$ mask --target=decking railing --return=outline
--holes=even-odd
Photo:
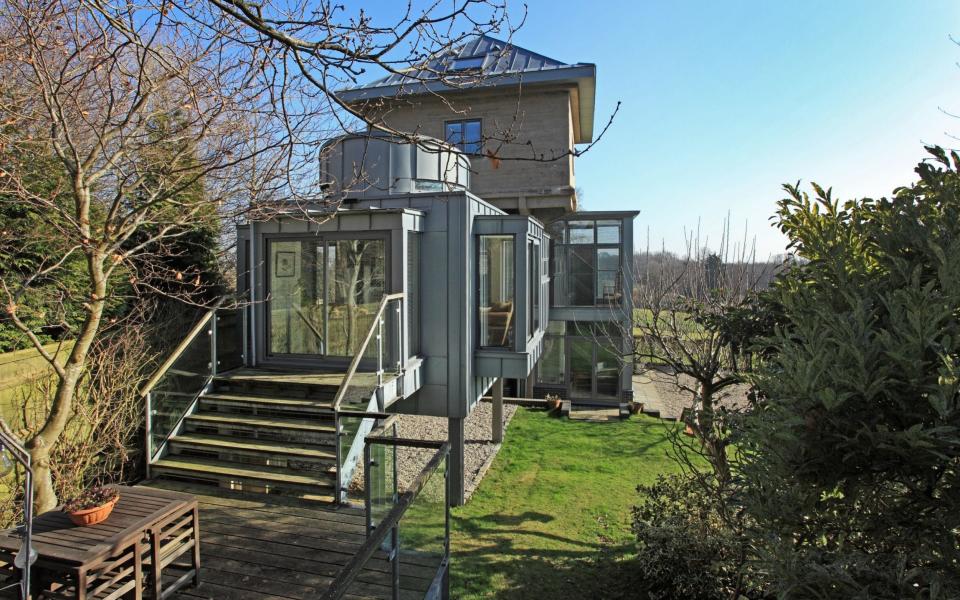
[[[333,401],[336,437],[336,477],[337,500],[343,500],[352,474],[352,467],[359,458],[358,454],[363,450],[358,441],[373,427],[373,419],[362,415],[370,408],[370,385],[356,385],[358,371],[368,365],[375,370],[369,373],[374,376],[377,403],[376,410],[385,410],[384,385],[387,374],[400,378],[403,373],[405,347],[403,337],[403,312],[405,295],[401,292],[383,296],[364,338],[353,357]]]
[[[229,370],[242,365],[244,342],[241,310],[233,307],[223,308],[228,298],[222,298],[196,322],[185,337],[162,363],[140,391],[145,407],[147,472],[150,477],[150,467],[162,454],[169,439],[178,433],[185,420],[195,409],[200,395],[208,389],[218,372]]]
[[[368,538],[350,561],[338,574],[323,597],[324,600],[338,600],[351,592],[351,586],[371,559],[385,554],[391,565],[391,598],[400,599],[402,589],[405,596],[421,596],[429,600],[449,598],[449,487],[448,468],[449,446],[448,442],[406,439],[397,437],[392,421],[387,419],[365,439],[364,459],[365,473],[365,500],[368,530]],[[406,490],[399,491],[396,468],[397,451],[402,449],[426,449],[435,451],[424,468]]]

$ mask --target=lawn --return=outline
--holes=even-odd
[[[659,473],[676,471],[676,464],[666,455],[669,447],[665,428],[675,425],[643,416],[613,423],[594,423],[555,418],[542,411],[520,409],[511,422],[503,447],[477,492],[467,505],[452,511],[452,597],[460,599],[493,598],[609,598],[624,595],[622,572],[631,566],[618,558],[628,557],[633,549],[633,537],[630,531],[630,507],[636,503],[636,485],[654,481]]]

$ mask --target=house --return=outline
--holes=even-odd
[[[482,34],[461,45],[450,54],[436,57],[409,76],[393,75],[339,93],[339,98],[369,120],[393,130],[445,140],[469,155],[473,171],[470,191],[510,214],[530,214],[545,222],[577,210],[574,146],[593,141],[596,66],[588,63],[567,64]],[[437,71],[448,74],[442,79],[423,82]]]
[[[502,403],[504,388],[528,396],[556,393],[575,403],[622,406],[631,399],[631,346],[633,222],[636,212],[575,212],[574,145],[592,140],[595,67],[588,64],[568,65],[483,35],[437,63],[492,73],[473,89],[413,88],[393,77],[343,92],[341,97],[396,128],[415,132],[416,140],[375,132],[331,139],[321,152],[320,179],[338,207],[319,201],[305,220],[300,206],[265,222],[242,223],[237,230],[238,289],[251,302],[238,314],[215,314],[196,328],[149,387],[148,453],[151,476],[335,502],[344,499],[368,433],[391,413],[429,415],[449,419],[450,502],[463,503],[464,421],[486,394]],[[496,138],[509,117],[516,124],[508,143]],[[524,160],[529,148],[558,160]],[[208,346],[198,333],[209,326]]]

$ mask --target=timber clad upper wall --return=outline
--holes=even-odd
[[[560,196],[572,194],[574,185],[572,156],[565,156],[573,147],[574,134],[569,90],[513,89],[508,91],[467,93],[460,93],[445,100],[435,95],[415,96],[391,103],[390,107],[382,112],[382,120],[387,126],[399,130],[443,139],[446,121],[481,118],[485,152],[492,151],[502,158],[498,165],[487,157],[471,157],[473,172],[470,192],[496,203],[498,198],[524,196]]]

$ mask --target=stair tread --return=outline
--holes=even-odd
[[[274,468],[209,460],[195,459],[182,459],[166,457],[157,461],[153,464],[153,468],[168,469],[219,476],[235,477],[299,485],[330,487],[334,485],[329,477],[298,474],[291,473],[285,469],[281,471]]]
[[[236,414],[212,414],[200,412],[187,416],[187,421],[241,425],[258,426],[313,431],[331,433],[335,432],[334,426],[329,424],[319,424],[313,421],[276,417],[265,417]]]
[[[342,382],[343,372],[331,373],[302,373],[304,374],[263,372],[255,374],[246,374],[242,373],[218,375],[213,378],[219,382],[237,382],[258,384],[275,385],[309,386],[323,388],[338,388]]]
[[[328,447],[288,442],[275,442],[267,440],[251,439],[223,436],[219,436],[190,433],[184,433],[171,438],[171,443],[180,443],[198,446],[212,447],[269,453],[293,455],[302,457],[335,459],[335,453],[330,451]]]
[[[329,409],[331,406],[331,402],[326,400],[319,400],[296,398],[286,398],[218,392],[213,392],[202,395],[201,400],[207,400],[237,402],[283,406],[291,406],[296,407]]]

